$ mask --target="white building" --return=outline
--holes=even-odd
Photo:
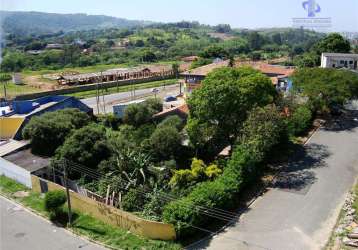
[[[358,54],[353,54],[333,53],[322,53],[321,60],[321,67],[324,68],[345,68],[354,70],[358,70],[357,66],[358,62]]]
[[[113,111],[114,115],[118,118],[123,118],[125,108],[132,104],[137,104],[141,103],[145,101],[146,100],[142,99],[140,100],[136,100],[124,103],[118,104],[113,106]]]

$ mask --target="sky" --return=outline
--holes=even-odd
[[[292,26],[292,18],[303,18],[307,17],[307,11],[302,7],[302,3],[309,0],[195,0],[63,0],[59,1],[49,0],[0,0],[1,4],[0,9],[8,10],[36,11],[58,13],[74,13],[101,14],[129,19],[155,21],[168,22],[173,22],[185,20],[192,21],[198,21],[201,23],[214,25],[221,23],[227,23],[236,28],[257,28],[280,27],[288,27]],[[315,17],[322,18],[331,18],[332,22],[332,27],[330,31],[347,31],[358,32],[358,0],[316,0],[317,4],[321,7],[321,12]]]

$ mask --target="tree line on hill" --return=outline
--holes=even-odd
[[[310,50],[313,44],[322,38],[323,34],[300,29],[295,29],[263,31],[236,30],[225,24],[214,26],[203,25],[195,22],[183,22],[168,24],[154,24],[142,27],[138,26],[127,28],[115,28],[84,30],[67,32],[60,31],[48,34],[27,34],[7,33],[5,37],[6,46],[3,52],[3,60],[1,66],[1,71],[13,71],[51,69],[62,69],[66,67],[81,67],[102,64],[136,64],[144,62],[167,61],[179,60],[183,56],[198,55],[202,58],[193,66],[199,66],[212,62],[214,58],[242,57],[256,60],[261,59],[268,59],[286,56],[297,56]],[[230,35],[230,39],[226,40],[210,36],[210,32],[223,32]],[[45,46],[50,43],[62,44],[64,48],[57,50],[44,50]],[[30,50],[41,50],[41,54],[32,54]]]

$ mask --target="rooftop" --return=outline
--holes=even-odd
[[[235,65],[236,67],[245,66],[250,66],[269,76],[280,77],[285,77],[289,76],[294,72],[295,68],[291,67],[284,66],[278,65],[274,65],[262,62],[254,62],[251,61],[247,62],[236,62]],[[183,76],[205,76],[209,73],[215,69],[222,67],[226,67],[230,64],[228,60],[227,61],[223,61],[211,64],[196,68],[192,70],[187,71],[181,74]]]
[[[225,60],[227,61],[222,61],[206,65],[190,70],[186,71],[181,74],[183,76],[191,76],[189,75],[198,76],[205,76],[215,69],[223,67],[227,67],[229,64],[229,60]]]
[[[5,159],[23,168],[31,172],[34,172],[41,169],[46,167],[49,166],[50,162],[50,158],[46,158],[38,156],[35,155],[31,153],[31,149],[25,149],[27,150],[23,150],[16,152],[4,157],[4,159]]]
[[[322,53],[322,56],[329,57],[350,57],[357,58],[358,60],[358,54],[344,53]]]

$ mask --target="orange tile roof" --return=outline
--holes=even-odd
[[[263,64],[259,64],[255,66],[254,67],[254,68],[260,71],[264,74],[276,75],[280,76],[284,76],[286,77],[292,75],[295,70],[294,68],[290,67],[283,66],[277,65]]]
[[[190,70],[187,71],[182,73],[181,75],[186,76],[194,75],[197,76],[205,76],[215,69],[223,67],[227,67],[229,64],[229,60],[225,60],[227,61],[223,61],[206,65]]]

